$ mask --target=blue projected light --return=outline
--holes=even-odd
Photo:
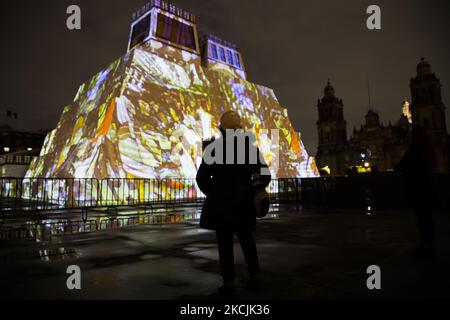
[[[211,46],[212,57],[217,60],[218,58],[217,50],[217,46],[213,44]]]
[[[238,68],[242,68],[240,61],[239,55],[236,53],[234,54],[235,58],[235,63]]]
[[[220,54],[220,58],[222,61],[226,63],[226,59],[225,52],[224,48],[220,47],[219,48]]]
[[[232,65],[234,65],[232,53],[230,50],[227,50],[228,62],[229,63]]]
[[[223,40],[213,35],[207,35],[205,38],[207,42],[208,54],[207,58],[211,61],[213,61],[226,64],[232,67],[240,70],[245,72],[237,46],[229,42]]]

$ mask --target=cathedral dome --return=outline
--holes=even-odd
[[[422,57],[420,62],[417,67],[417,75],[419,76],[423,76],[431,73],[431,64]]]

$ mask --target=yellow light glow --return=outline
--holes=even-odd
[[[320,169],[324,171],[329,175],[331,174],[331,170],[328,165]]]
[[[360,173],[370,173],[372,171],[370,167],[356,166],[357,172]]]
[[[26,178],[60,176],[68,178],[138,178],[142,179],[175,177],[184,178],[195,178],[203,156],[198,144],[214,135],[220,135],[217,122],[225,110],[233,110],[242,117],[243,126],[256,133],[256,140],[263,156],[277,177],[319,177],[318,169],[306,150],[299,134],[293,128],[287,113],[279,103],[272,89],[249,82],[232,68],[222,69],[223,65],[211,63],[204,67],[199,56],[153,41],[144,46],[136,47],[131,55],[124,56],[96,75],[89,81],[81,86],[73,102],[64,110],[58,126],[48,135],[41,154],[31,163]],[[268,128],[280,130],[278,136],[263,132]]]
[[[412,124],[412,115],[410,111],[410,103],[405,99],[402,110],[403,114],[408,120],[409,123]]]

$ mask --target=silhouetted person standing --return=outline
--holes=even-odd
[[[435,155],[426,129],[421,127],[414,127],[412,133],[412,142],[410,147],[402,159],[396,167],[396,170],[404,174],[407,200],[414,210],[418,226],[420,238],[420,245],[416,248],[408,253],[411,257],[421,259],[434,257],[434,245],[435,241],[434,226],[432,215],[432,176],[435,166]]]
[[[238,114],[232,111],[224,114],[221,119],[220,128],[222,136],[206,147],[202,163],[197,174],[197,182],[200,189],[207,196],[202,212],[200,225],[203,229],[216,230],[220,265],[224,285],[218,289],[221,294],[233,294],[235,276],[234,269],[234,232],[237,234],[245,259],[250,277],[250,283],[255,280],[260,271],[256,245],[253,234],[256,229],[256,212],[254,198],[254,180],[261,172],[261,168],[267,168],[257,147],[252,146],[251,142],[241,129],[241,120]],[[271,179],[270,175],[262,175],[258,179],[263,187],[267,187]],[[257,153],[257,159],[252,159],[251,155]],[[215,157],[214,163],[208,158]],[[250,148],[254,148],[256,152],[252,153]]]

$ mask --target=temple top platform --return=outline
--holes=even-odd
[[[199,57],[204,67],[208,68],[218,64],[226,65],[228,67],[232,68],[246,80],[246,74],[245,67],[242,56],[236,45],[228,41],[213,35],[207,34],[200,39],[197,27],[197,19],[195,15],[187,11],[177,7],[171,3],[159,0],[152,0],[133,13],[133,21],[130,30],[128,46],[128,51],[154,41],[158,42],[176,49],[188,52]]]

